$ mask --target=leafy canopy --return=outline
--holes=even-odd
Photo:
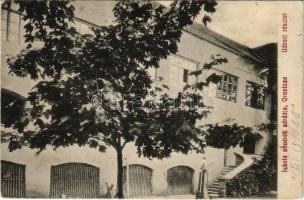
[[[122,150],[127,143],[134,142],[140,155],[161,158],[169,156],[172,151],[186,153],[190,150],[202,151],[204,146],[204,136],[203,131],[194,125],[208,114],[202,109],[204,106],[201,88],[218,79],[215,74],[186,88],[176,96],[172,97],[165,92],[166,87],[151,79],[147,69],[159,67],[159,61],[178,51],[178,44],[184,27],[191,24],[202,8],[208,13],[215,12],[216,1],[212,0],[176,0],[167,8],[154,2],[133,0],[117,2],[113,10],[114,18],[113,24],[108,26],[92,27],[93,34],[80,34],[73,26],[74,8],[69,1],[27,1],[17,0],[16,3],[20,6],[19,11],[24,14],[26,34],[24,35],[27,47],[8,61],[11,73],[21,77],[29,77],[37,82],[27,98],[31,105],[31,109],[25,112],[22,120],[15,123],[13,127],[19,131],[14,136],[10,136],[10,143],[9,148],[13,150],[25,145],[33,149],[43,150],[49,145],[55,148],[77,144],[81,146],[85,144],[104,152],[107,146],[111,146],[118,150]],[[212,57],[212,61],[191,75],[197,76],[203,71],[228,60],[217,57]],[[91,105],[91,98],[99,92],[102,105],[97,109]],[[150,109],[152,105],[162,105],[157,109]]]
[[[226,124],[222,125],[218,123],[214,124],[208,124],[206,125],[207,129],[206,140],[207,145],[210,146],[217,148],[228,149],[231,147],[235,147],[240,144],[242,144],[244,136],[248,134],[250,135],[254,135],[255,134],[252,128],[239,125],[235,123],[231,125],[230,124]]]

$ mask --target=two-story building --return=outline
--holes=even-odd
[[[156,76],[161,76],[172,92],[180,91],[185,83],[194,82],[193,77],[189,76],[190,72],[197,69],[210,60],[210,56],[218,54],[227,59],[228,63],[213,67],[212,71],[222,75],[222,80],[215,88],[209,87],[210,98],[208,102],[211,112],[203,123],[214,123],[232,119],[239,124],[252,127],[269,122],[270,98],[265,89],[267,83],[259,75],[261,59],[255,55],[253,50],[214,32],[201,24],[195,23],[185,29],[181,38],[178,53],[161,62],[159,69],[150,71]],[[35,151],[25,148],[10,153],[5,142],[1,147],[1,192],[3,196],[12,197],[79,197],[83,198],[104,196],[109,185],[116,184],[116,152],[112,149],[108,149],[104,154],[90,148],[74,146],[66,148],[60,148],[54,151],[50,148],[37,155]],[[159,195],[195,194],[198,187],[200,169],[205,156],[205,163],[208,173],[208,184],[212,184],[223,170],[224,166],[224,150],[207,147],[204,154],[190,153],[186,155],[174,153],[171,157],[163,160],[139,158],[134,147],[131,143],[125,147],[124,154],[125,176],[125,192],[127,197],[135,197]],[[6,63],[6,58],[15,55],[25,46],[22,36],[24,32],[23,23],[15,5],[4,3],[1,10],[1,85],[2,89],[1,96],[9,104],[16,100],[25,101],[23,99],[35,84],[32,80],[9,75],[9,70]],[[110,9],[115,2],[109,1],[89,3],[75,1],[76,11],[75,25],[83,32],[90,32],[89,27],[111,23],[112,14]],[[226,166],[235,166],[235,151],[247,154],[262,155],[270,141],[271,135],[267,132],[260,132],[260,137],[254,140],[249,138],[244,148],[229,149]],[[4,119],[12,113],[2,113]]]

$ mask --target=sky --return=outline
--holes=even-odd
[[[296,4],[303,6],[301,1],[259,1],[249,0],[245,1],[237,0],[217,0],[218,4],[216,7],[216,12],[211,15],[212,22],[207,25],[210,29],[222,35],[242,44],[252,48],[272,42],[277,42],[277,34],[279,26],[281,13],[287,11],[293,12]],[[115,3],[114,1],[90,1],[90,5],[87,1],[76,1],[79,10],[77,12],[79,17],[98,24],[102,23],[103,25],[112,22],[107,19],[112,19],[113,16],[112,9]],[[98,18],[92,13],[96,12],[96,9],[104,15],[103,19]],[[198,23],[202,23],[202,19],[204,15],[203,11],[195,19]],[[157,1],[160,3],[169,6],[172,1],[168,1]]]
[[[217,1],[216,12],[211,15],[212,22],[207,25],[212,30],[237,42],[252,48],[265,44],[273,42],[277,42],[277,33],[278,31],[281,13],[287,10],[293,9],[296,4],[300,4],[300,2],[292,1],[287,2],[277,1],[245,1]],[[202,11],[198,17],[194,20],[201,24],[202,17],[205,15]],[[170,4],[169,0],[166,2],[160,2],[166,5]]]

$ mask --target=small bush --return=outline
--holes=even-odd
[[[228,197],[235,198],[255,196],[264,196],[268,192],[275,189],[276,191],[277,177],[276,154],[276,152],[271,150],[274,149],[270,147],[268,152],[264,156],[261,160],[257,161],[250,167],[246,170],[242,172],[226,184],[226,193]]]

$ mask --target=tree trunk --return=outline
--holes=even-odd
[[[117,198],[122,199],[124,198],[123,191],[123,160],[122,149],[120,148],[121,149],[116,149],[117,153]]]
[[[226,166],[227,158],[227,150],[228,149],[224,148],[224,166]]]

